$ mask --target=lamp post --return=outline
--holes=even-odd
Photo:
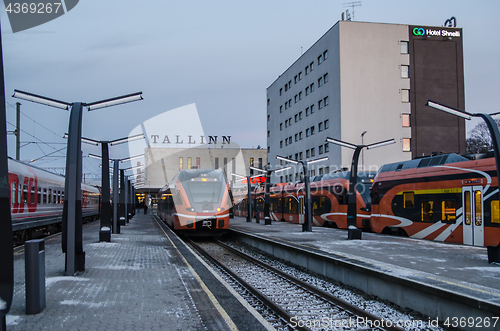
[[[345,147],[350,148],[355,150],[352,160],[349,183],[348,200],[347,221],[348,235],[348,239],[361,239],[361,231],[357,227],[357,211],[356,190],[357,178],[359,155],[363,148],[371,149],[384,146],[395,143],[395,139],[391,139],[367,145],[357,145],[332,138],[327,137],[325,142],[331,143]]]
[[[270,210],[270,185],[271,187],[270,179],[273,172],[279,172],[290,169],[292,167],[290,166],[284,168],[272,170],[266,170],[254,167],[250,167],[250,169],[266,173],[265,190],[264,216],[265,221],[265,225],[271,225]]]
[[[496,167],[497,173],[497,180],[500,181],[500,134],[496,123],[491,116],[495,115],[500,114],[500,112],[490,114],[480,113],[471,113],[438,103],[432,100],[428,100],[426,105],[433,108],[467,119],[467,120],[471,120],[471,117],[480,117],[485,121],[490,133],[492,141],[495,158]],[[488,246],[487,249],[488,255],[488,259],[489,263],[495,262],[498,263],[500,262],[500,243],[496,246]],[[499,191],[499,201],[500,199],[500,189]]]
[[[248,213],[246,221],[249,222],[251,222],[252,218],[252,197],[251,182],[251,178],[259,176],[245,176],[234,173],[231,173],[232,176],[238,177],[243,179],[246,178],[247,182],[248,195],[247,202],[247,209]]]
[[[63,208],[62,230],[62,251],[66,253],[65,268],[67,275],[74,275],[76,271],[85,271],[85,252],[83,251],[82,234],[81,186],[82,169],[81,168],[81,128],[83,107],[87,107],[89,111],[135,101],[142,100],[142,92],[135,93],[122,96],[89,103],[76,102],[70,103],[18,90],[14,90],[13,97],[62,109],[70,110],[70,117],[68,135],[65,184],[65,196]]]
[[[365,131],[361,133],[361,141],[362,139],[361,145],[364,145],[364,135],[368,132],[366,131]],[[362,150],[362,167],[363,171],[365,169],[364,166],[364,150]]]
[[[304,181],[306,201],[306,210],[304,224],[302,224],[302,232],[312,232],[312,213],[310,187],[308,171],[308,165],[314,163],[323,161],[328,160],[328,156],[309,161],[298,161],[281,156],[277,155],[276,158],[280,160],[286,161],[295,164],[301,164],[303,168],[304,177]]]

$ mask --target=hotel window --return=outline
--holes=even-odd
[[[295,116],[294,119],[295,117],[295,122],[298,122],[298,114],[295,114]]]
[[[179,170],[182,170],[183,168],[183,158],[181,157],[179,157]]]
[[[299,139],[298,138],[298,134],[299,133],[295,134],[295,141],[296,143]]]
[[[327,106],[329,103],[329,97],[328,96],[324,98],[324,106]]]
[[[323,131],[323,122],[320,122],[318,125],[318,130],[319,132]],[[268,138],[269,136],[269,130],[268,132]]]
[[[286,120],[285,123],[285,128],[288,127],[288,120]]]
[[[270,115],[267,115],[267,120],[269,123],[270,119]]]
[[[302,92],[299,92],[299,100],[303,99],[302,98]]]
[[[402,41],[400,42],[401,50],[401,54],[409,54],[409,42],[407,41]]]
[[[283,89],[281,87],[280,89],[280,97],[282,94]]]
[[[328,50],[325,50],[323,53],[323,60],[326,60],[328,57]]]
[[[291,79],[288,83],[288,87],[290,90],[292,82]]]
[[[303,135],[302,132],[303,134],[302,130],[300,133],[299,131],[299,140],[302,140],[303,139]]]
[[[292,118],[291,116],[288,120],[289,124],[290,127],[292,124]]]
[[[322,55],[318,56],[318,64],[319,66],[322,62]]]
[[[311,148],[311,157],[314,157],[315,155],[315,148]]]
[[[288,102],[285,102],[285,110],[288,109]]]
[[[318,87],[321,87],[323,84],[323,79],[321,76],[318,80]]]
[[[283,142],[281,139],[280,144],[280,148],[283,148]]]
[[[299,159],[302,160],[303,158],[303,152],[300,152],[299,155]]]
[[[310,113],[313,114],[314,112],[314,105],[311,105],[310,108]]]
[[[308,150],[310,149],[306,150],[306,158],[309,158],[310,156],[310,150]]]
[[[267,99],[267,104],[269,107],[270,103],[270,99]]]
[[[306,76],[309,72],[309,66],[305,67],[305,74]]]
[[[287,139],[289,139],[289,144],[292,144],[292,136],[291,136]]]
[[[403,138],[402,143],[403,141],[403,152],[410,152],[411,150],[411,138]]]
[[[311,94],[314,90],[314,84],[313,82],[310,86],[310,88]]]
[[[326,73],[323,77],[324,83],[327,83],[328,81],[328,73]]]
[[[300,121],[303,117],[302,112],[299,112],[299,119]]]
[[[329,145],[327,142],[324,146],[325,150],[325,153],[329,152]]]
[[[319,175],[323,175],[323,168],[320,168],[319,171]],[[320,152],[320,154],[321,154],[321,153]]]
[[[329,128],[329,120],[325,120],[324,122],[324,126],[325,130]]]
[[[401,78],[409,78],[409,66],[407,65],[401,65]]]
[[[318,108],[321,109],[323,108],[323,100],[319,100],[318,104]]]
[[[291,99],[289,99],[288,103],[288,107],[291,107]]]
[[[309,87],[306,87],[305,89],[306,97],[309,93]]]
[[[214,161],[214,168],[217,169],[219,168],[219,159],[217,156]]]
[[[280,113],[282,113],[283,107],[281,104],[280,109]]]
[[[295,95],[294,98],[294,102],[297,103],[298,99],[298,95]]]
[[[410,102],[410,90],[408,89],[402,89],[401,92],[402,98],[402,102],[404,103],[406,103]]]
[[[319,153],[320,155],[323,154],[323,145],[320,145],[319,148]]]
[[[306,116],[309,116],[309,107],[307,107],[306,110]]]
[[[267,137],[270,137],[270,131],[268,129],[267,133]]]
[[[296,153],[295,156],[295,160],[298,160],[298,153]]]
[[[267,153],[270,153],[270,146],[268,146],[267,149]]]
[[[197,157],[196,160],[196,165],[197,169],[200,169],[201,165],[200,164],[200,157]]]
[[[286,138],[285,141],[285,146],[288,146],[288,138]]]
[[[299,80],[299,82],[302,78],[302,72],[299,72],[298,76]]]
[[[310,65],[310,70],[312,73],[314,66],[314,62],[311,62]]]
[[[288,89],[288,84],[285,84],[285,93]]]
[[[410,127],[411,125],[410,118],[410,114],[402,114],[402,126],[405,127]]]
[[[315,126],[311,127],[311,135],[314,135],[315,133],[315,127],[313,127]]]
[[[283,123],[280,123],[280,131],[281,131],[283,127]]]
[[[310,133],[310,129],[308,127],[306,130],[306,137],[309,137]]]
[[[192,167],[192,159],[193,158],[189,157],[187,159],[187,169],[191,169]]]
[[[298,83],[297,82],[298,76],[297,74],[294,78],[294,84]]]

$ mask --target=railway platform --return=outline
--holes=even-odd
[[[486,248],[444,243],[363,232],[361,240],[347,240],[347,230],[318,227],[313,227],[311,232],[302,232],[302,225],[273,221],[271,225],[265,225],[263,220],[248,222],[242,217],[235,217],[231,222],[231,230],[240,240],[280,258],[291,262],[328,277],[404,307],[410,308],[432,317],[438,316],[441,322],[453,318],[475,317],[479,321],[483,321],[485,317],[500,317],[500,265],[488,263]],[[477,327],[460,327],[464,329],[481,329]],[[495,328],[500,330],[500,321]]]
[[[61,240],[59,235],[46,238],[45,246],[46,288],[46,307],[40,314],[30,315],[25,314],[25,281],[24,250],[23,245],[15,250],[15,286],[12,306],[7,318],[8,331],[21,330],[228,330],[261,330],[272,329],[265,321],[222,283],[205,266],[178,238],[160,225],[152,214],[145,215],[140,212],[125,226],[121,226],[121,234],[114,234],[110,243],[100,242],[98,236],[99,222],[90,223],[84,226],[83,237],[86,256],[86,270],[73,276],[64,276],[64,255],[61,251]]]

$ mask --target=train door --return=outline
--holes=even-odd
[[[299,220],[299,224],[304,224],[305,213],[304,196],[299,196],[298,199],[299,199],[298,212]]]
[[[483,201],[482,186],[468,186],[462,188],[463,202],[462,206],[463,210],[463,243],[469,245],[484,246],[484,242]]]

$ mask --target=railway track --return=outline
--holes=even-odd
[[[209,263],[223,274],[226,281],[232,286],[260,313],[276,328],[280,330],[377,330],[400,331],[404,329],[393,326],[391,321],[383,320],[365,311],[266,264],[219,241],[197,243],[190,240],[186,240],[188,244],[206,258]]]

